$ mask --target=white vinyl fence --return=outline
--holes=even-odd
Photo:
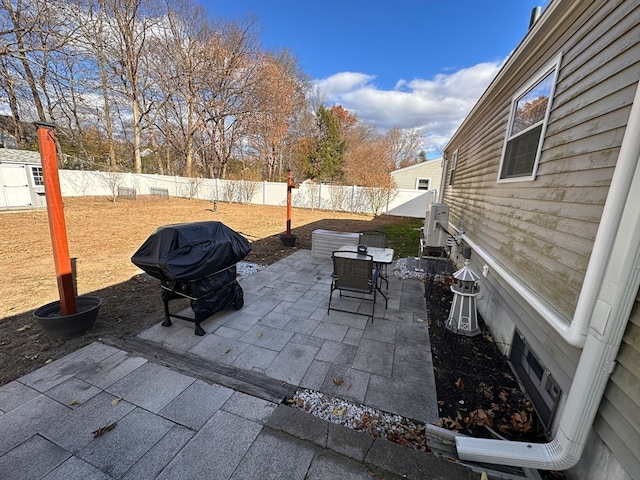
[[[195,198],[214,202],[232,202],[268,205],[286,205],[286,183],[274,182],[256,182],[239,180],[201,179],[173,176],[93,171],[59,170],[62,195],[67,197],[76,196],[117,196],[119,189],[135,189],[136,195],[147,195],[162,191],[173,197]],[[372,213],[423,218],[429,204],[437,201],[437,190],[423,191],[419,190],[397,189],[389,193],[383,190],[357,186],[340,186],[305,182],[293,191],[293,207],[360,213]]]

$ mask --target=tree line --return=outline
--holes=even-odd
[[[259,20],[250,16],[242,21],[212,19],[203,7],[189,0],[0,0],[0,91],[12,120],[12,133],[22,148],[36,148],[25,130],[25,122],[40,121],[54,124],[62,168],[179,175],[206,178],[241,178],[249,180],[282,180],[290,167],[298,178],[312,178],[318,181],[388,187],[390,170],[426,159],[420,148],[423,134],[417,129],[380,132],[340,106],[326,106],[290,50],[267,51],[259,44]]]

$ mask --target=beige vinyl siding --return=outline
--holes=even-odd
[[[611,376],[598,412],[594,425],[594,429],[633,478],[640,479],[640,302],[637,298],[617,358],[617,364]]]
[[[456,177],[453,187],[445,186],[444,202],[451,206],[450,222],[463,230],[568,320],[572,318],[613,172],[640,72],[640,7],[632,1],[610,1],[570,6],[576,16],[567,15],[561,29],[538,33],[547,35],[526,45],[526,59],[512,64],[474,109],[448,146],[447,156],[458,150]],[[536,180],[498,184],[497,177],[513,95],[559,52],[563,54]]]
[[[439,190],[440,186],[442,171],[442,159],[434,159],[436,160],[431,160],[407,167],[391,172],[392,177],[396,182],[398,188],[403,189],[416,189],[416,178],[426,178],[430,179],[430,183],[429,188]]]

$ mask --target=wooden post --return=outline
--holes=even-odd
[[[39,146],[42,164],[49,225],[52,244],[54,261],[62,315],[70,315],[78,313],[75,298],[73,277],[69,253],[61,191],[58,170],[54,129],[52,125],[41,123],[37,123]]]
[[[298,188],[299,184],[295,183],[293,179],[293,174],[292,170],[288,170],[287,177],[287,204],[286,213],[287,217],[286,226],[286,236],[289,237],[291,236],[291,224],[292,202],[292,188]]]

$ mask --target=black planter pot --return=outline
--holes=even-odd
[[[281,242],[283,246],[288,247],[294,247],[297,236],[293,234],[289,235],[285,234],[280,234],[279,237]]]
[[[57,340],[66,340],[80,335],[92,328],[97,318],[102,301],[99,297],[88,296],[76,296],[76,304],[78,312],[71,315],[62,315],[59,301],[53,302],[40,307],[32,313],[42,327],[49,338]]]

